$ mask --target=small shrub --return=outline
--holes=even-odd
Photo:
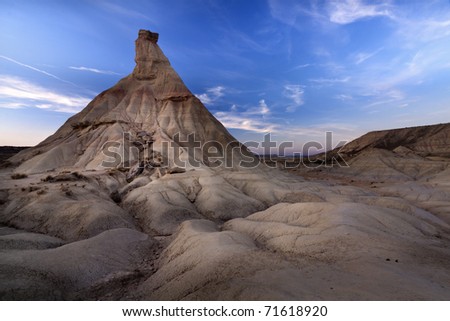
[[[28,192],[33,192],[39,190],[40,190],[40,188],[35,186],[29,186],[28,188]]]
[[[92,125],[91,124],[89,121],[85,121],[81,122],[75,123],[71,125],[74,130],[79,129],[83,129],[88,127]]]
[[[51,175],[50,175],[46,176],[47,177],[41,179],[42,182],[52,182],[54,179],[55,178]]]
[[[62,185],[61,188],[61,190],[65,195],[70,197],[74,195],[72,191],[70,190],[69,186],[66,186]]]
[[[61,173],[55,176],[49,175],[41,180],[41,181],[46,182],[56,182],[75,181],[85,179],[86,179],[86,177],[78,172],[71,172],[70,174],[66,173]]]
[[[71,175],[77,179],[85,179],[86,177],[78,172],[74,171],[76,172],[72,172]]]
[[[28,176],[27,174],[21,173],[15,173],[11,175],[11,178],[14,179],[20,179],[27,178]]]

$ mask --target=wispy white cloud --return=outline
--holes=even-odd
[[[28,105],[22,102],[7,101],[3,101],[1,102],[0,103],[0,108],[13,109],[19,109],[23,108],[27,106]],[[1,94],[0,96],[1,98]]]
[[[94,68],[92,68],[81,66],[80,67],[70,66],[69,69],[83,71],[93,72],[93,73],[109,75],[119,75],[121,74],[111,71],[105,70],[101,70]]]
[[[315,83],[323,85],[332,85],[338,83],[347,83],[350,79],[350,77],[348,75],[347,77],[339,78],[321,78],[309,79],[309,81]]]
[[[65,94],[56,92],[50,89],[42,87],[20,78],[7,75],[0,75],[0,97],[1,101],[0,108],[16,108],[31,107],[69,113],[75,113],[79,111],[89,103],[91,98]]]
[[[391,21],[390,27],[394,30],[385,46],[371,53],[360,53],[353,57],[356,64],[361,64],[362,69],[356,71],[351,75],[353,82],[359,87],[374,88],[380,92],[395,92],[397,88],[407,85],[419,85],[436,74],[450,67],[449,53],[450,49],[450,11],[448,5],[440,6],[438,1],[433,4],[421,6],[420,13],[416,7],[412,8],[407,6],[391,6],[389,9]],[[383,50],[389,50],[384,61],[372,61],[366,64],[362,64]],[[389,3],[385,2],[377,5],[389,7]]]
[[[35,71],[50,77],[58,80],[62,82],[67,83],[72,85],[77,86],[77,85],[69,81],[67,81],[55,75],[27,64],[23,63],[11,58],[6,56],[0,55],[0,59],[1,58],[8,61],[21,66]]]
[[[328,7],[329,19],[331,22],[339,24],[349,24],[361,19],[368,18],[378,17],[382,16],[392,18],[393,14],[389,8],[390,7],[388,2],[383,2],[375,4],[366,4],[360,0],[335,0],[331,1]]]
[[[102,8],[110,12],[114,13],[131,18],[140,19],[144,19],[148,21],[150,21],[154,23],[155,22],[146,15],[139,11],[135,10],[107,1],[102,1],[98,3]]]
[[[417,52],[407,52],[412,56],[408,59],[401,56],[396,59],[378,64],[373,64],[371,69],[360,74],[359,78],[364,86],[368,88],[374,88],[377,90],[387,92],[402,86],[416,86],[421,84],[427,79],[431,79],[435,74],[444,72],[450,68],[450,60],[448,57],[449,51],[447,43],[434,43],[419,49]],[[398,62],[401,58],[404,61]]]
[[[276,131],[277,127],[269,117],[266,117],[272,112],[267,104],[265,99],[260,99],[257,106],[250,107],[243,111],[238,111],[237,105],[233,105],[229,111],[221,111],[214,113],[215,117],[219,119],[227,128],[239,129],[257,133],[263,133]]]
[[[394,88],[387,90],[376,90],[371,93],[367,94],[367,96],[371,96],[372,102],[364,106],[364,108],[370,108],[378,106],[394,106],[392,105],[398,106],[407,104],[405,101],[406,97],[405,93],[400,90]]]
[[[368,52],[360,52],[355,54],[354,56],[355,64],[359,65],[372,57],[376,55],[384,49],[382,48],[380,48],[376,50],[377,51],[366,53]]]
[[[260,99],[258,108],[250,108],[246,111],[238,112],[235,110],[216,112],[214,115],[224,126],[230,129],[238,129],[261,134],[270,133],[280,135],[284,137],[289,137],[297,139],[299,136],[307,140],[316,137],[321,139],[324,138],[327,131],[332,131],[340,137],[349,137],[353,138],[358,135],[353,133],[357,130],[354,125],[342,123],[329,123],[317,124],[309,126],[304,126],[292,125],[285,122],[280,123],[280,122],[273,118],[264,117],[264,113],[256,114],[255,110],[260,109],[260,111],[264,110],[265,101]]]
[[[405,93],[400,90],[396,89],[392,89],[384,93],[386,97],[389,97],[395,100],[401,100],[405,99]]]
[[[353,96],[352,95],[344,94],[340,94],[335,96],[334,97],[334,98],[342,101],[349,101],[353,100]]]
[[[325,133],[331,131],[333,134],[333,138],[336,143],[343,140],[348,141],[360,135],[361,131],[353,124],[336,122],[320,123],[308,126],[294,125],[288,122],[266,117],[254,114],[255,107],[243,112],[238,112],[233,110],[217,112],[213,115],[222,122],[224,126],[230,129],[237,129],[242,130],[256,134],[263,134],[270,133],[275,135],[280,139],[284,141],[290,140],[295,143],[293,150],[297,151],[301,151],[301,145],[309,141],[316,141],[322,143],[325,149]],[[261,152],[261,149],[256,149],[255,152]]]
[[[395,13],[395,6],[391,5],[392,0],[379,0],[375,2],[368,0],[334,0],[318,1],[312,0],[308,1],[286,0],[281,1],[275,0],[268,0],[271,16],[275,19],[300,31],[304,31],[306,28],[310,27],[309,22],[314,22],[314,28],[319,27],[320,31],[331,32],[335,31],[334,25],[347,25],[362,19],[368,19],[378,17],[385,17],[392,20],[396,18]],[[332,57],[331,52],[325,48],[315,48],[314,54],[321,57]],[[344,35],[340,34],[341,38]]]
[[[218,99],[224,96],[225,92],[225,87],[221,86],[215,86],[217,87],[208,88],[205,93],[200,94],[196,94],[195,96],[202,101],[203,104],[207,105],[211,105],[215,103]]]
[[[261,99],[259,102],[260,113],[263,115],[269,114],[270,112],[270,110],[266,103],[264,99]]]
[[[248,107],[245,111],[242,111],[238,114],[245,116],[245,117],[249,116],[256,117],[264,117],[270,114],[272,112],[267,104],[265,99],[260,99],[257,106]],[[238,109],[234,109],[235,112]]]
[[[331,54],[328,49],[327,49],[323,47],[318,47],[314,49],[313,52],[316,56],[323,57],[331,57]]]
[[[397,31],[396,29],[397,36],[403,39],[402,45],[410,46],[414,46],[428,42],[439,40],[450,36],[450,13],[446,10],[441,12],[425,13],[425,16],[413,16],[407,12],[403,12],[396,17],[395,21],[397,24]]]
[[[285,85],[284,88],[283,95],[291,100],[293,102],[286,109],[287,112],[292,112],[296,110],[296,108],[304,104],[304,86],[298,85]]]
[[[226,123],[227,127],[250,131],[257,134],[263,134],[272,133],[272,141],[277,141],[279,145],[283,142],[291,142],[294,144],[286,150],[283,151],[288,154],[295,152],[307,152],[303,148],[309,142],[314,142],[320,145],[315,144],[313,149],[309,149],[308,152],[319,152],[324,151],[327,147],[331,149],[338,144],[343,144],[361,135],[363,132],[354,125],[343,123],[318,123],[310,126],[306,126],[287,124],[278,124],[259,122],[254,122],[251,120],[241,120],[235,117],[230,123]],[[332,132],[332,142],[326,142],[326,132]],[[255,152],[259,153],[266,152],[261,146],[251,149]],[[275,153],[280,152],[274,147],[273,152]]]
[[[249,49],[256,52],[267,53],[271,48],[271,44],[268,42],[260,43],[254,40],[253,38],[246,34],[238,30],[234,29],[230,30],[228,30],[224,33],[233,40],[230,44],[234,44],[235,48],[244,48]]]
[[[363,98],[361,106],[367,108],[388,106],[392,107],[405,106],[426,93],[417,94],[412,87],[426,86],[431,80],[444,74],[450,67],[449,53],[450,49],[450,10],[437,10],[432,6],[424,6],[424,12],[410,12],[410,8],[403,6],[393,6],[394,15],[389,25],[392,30],[390,37],[381,48],[373,52],[362,52],[348,56],[355,64],[359,64],[357,69],[347,68],[345,74],[350,78],[348,82],[342,84],[355,97]],[[381,51],[386,51],[382,59],[372,59]],[[338,75],[344,75],[341,71]]]
[[[270,12],[272,17],[286,24],[291,26],[296,27],[299,20],[297,16],[307,16],[319,21],[322,20],[326,20],[327,18],[313,1],[307,2],[309,1],[285,0],[281,1],[275,0],[270,0],[268,1]]]
[[[264,119],[257,119],[249,115],[244,113],[228,112],[218,112],[213,115],[226,127],[233,129],[239,129],[253,132],[258,133],[266,133],[275,131],[278,127],[276,125]]]
[[[309,64],[302,64],[298,65],[293,68],[292,69],[292,70],[296,70],[306,68],[311,66],[311,64],[307,63]]]

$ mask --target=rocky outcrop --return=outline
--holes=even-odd
[[[130,75],[122,79],[113,87],[101,93],[80,112],[72,117],[54,134],[36,146],[28,149],[12,157],[10,161],[16,164],[21,164],[17,171],[28,173],[43,172],[58,168],[105,169],[105,159],[110,167],[132,167],[142,161],[149,163],[153,162],[153,155],[162,155],[168,162],[167,167],[173,168],[181,166],[175,163],[177,156],[189,168],[192,163],[202,166],[210,166],[201,150],[197,150],[195,154],[188,151],[189,144],[197,146],[213,140],[224,148],[217,154],[239,162],[242,158],[240,149],[250,154],[244,146],[239,144],[224,127],[187,88],[157,44],[158,34],[145,30],[140,30],[136,45],[136,67]],[[225,148],[231,145],[238,148],[233,151]],[[172,146],[180,148],[175,156]],[[112,161],[106,154],[116,157]],[[187,140],[190,134],[193,141]]]
[[[352,156],[370,148],[386,149],[392,151],[401,146],[405,147],[416,153],[426,156],[450,156],[449,148],[450,144],[450,123],[435,125],[423,126],[370,132],[350,142],[340,149],[340,153]]]

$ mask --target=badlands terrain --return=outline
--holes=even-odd
[[[280,162],[278,168],[269,168],[232,137],[223,126],[186,87],[158,46],[158,35],[142,29],[136,41],[136,67],[132,73],[98,96],[83,110],[69,119],[57,132],[36,146],[21,151],[1,163],[0,175],[0,299],[8,300],[450,300],[450,124],[371,132],[337,150],[316,157],[315,165],[319,165],[340,154],[349,166],[290,167]],[[213,158],[209,149],[194,150],[196,145],[212,141]]]

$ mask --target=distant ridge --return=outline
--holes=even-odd
[[[4,161],[23,150],[24,150],[31,147],[25,146],[0,146],[0,162]]]
[[[388,130],[372,131],[352,141],[345,145],[340,149],[333,150],[350,157],[355,156],[363,151],[375,148],[392,151],[400,147],[406,148],[422,156],[442,156],[446,157],[450,156],[450,122],[441,124],[422,126],[394,129]]]

